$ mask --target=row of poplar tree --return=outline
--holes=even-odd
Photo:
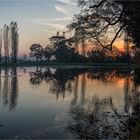
[[[7,64],[9,62],[16,63],[17,61],[18,47],[19,37],[17,23],[12,21],[9,26],[5,24],[2,30],[2,27],[0,30],[0,63],[2,63],[2,49],[4,50],[5,64]]]

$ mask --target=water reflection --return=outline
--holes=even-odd
[[[126,79],[124,83],[124,90],[126,97],[128,93],[129,92],[127,88],[131,88],[130,84],[129,86],[129,81],[132,85],[133,79],[133,75],[131,72],[131,70],[117,70],[89,69],[83,69],[79,68],[75,69],[60,69],[44,68],[46,69],[37,68],[36,71],[32,72],[30,72],[30,83],[33,85],[39,85],[44,81],[50,84],[50,93],[52,93],[56,95],[57,99],[58,99],[60,94],[64,97],[67,92],[70,93],[73,91],[74,92],[74,96],[72,100],[72,104],[76,104],[77,100],[78,92],[82,93],[81,94],[81,98],[80,100],[81,104],[84,104],[85,100],[84,98],[86,93],[86,82],[95,81],[93,80],[101,81],[105,83],[111,83],[116,82],[116,84],[119,79]]]
[[[18,69],[13,67],[11,68],[0,69],[0,102],[2,105],[0,109],[1,114],[0,121],[5,126],[1,129],[0,138],[13,138],[16,136],[19,138],[27,138],[25,137],[34,138],[58,138],[62,139],[66,138],[89,139],[111,139],[116,138],[116,139],[128,137],[139,121],[140,107],[140,75],[139,70],[132,71],[134,70],[121,69],[123,70],[115,69],[108,69],[90,68],[86,69],[80,68],[57,68],[57,69],[48,67],[46,68],[22,68]],[[22,73],[21,77],[17,76]],[[16,127],[19,129],[12,130]]]
[[[64,98],[65,98],[65,96],[66,92],[71,93],[72,91],[72,81],[74,81],[75,77],[79,75],[80,71],[76,70],[72,71],[74,70],[56,69],[58,70],[47,68],[43,71],[42,69],[38,68],[37,68],[35,72],[30,72],[30,76],[31,76],[30,80],[31,84],[36,85],[36,84],[40,84],[43,80],[50,83],[50,93],[55,94],[57,99],[58,99],[60,95]]]
[[[129,113],[128,112],[134,113],[139,112],[140,106],[139,107],[140,103],[140,85],[138,81],[137,81],[139,77],[138,76],[136,72],[135,72],[133,76],[129,76],[125,77],[124,88],[124,94],[125,96],[124,101],[125,99],[124,104],[125,102],[124,108],[125,112]]]
[[[16,68],[12,68],[11,75],[12,76],[11,79],[11,85],[10,98],[10,110],[12,110],[16,107],[17,103],[18,91],[18,83],[17,70]]]
[[[124,138],[128,137],[129,133],[136,127],[137,121],[139,117],[140,105],[140,82],[139,77],[136,71],[134,72],[130,70],[117,70],[83,69],[53,69],[47,68],[45,69],[38,69],[34,72],[29,73],[31,77],[30,81],[33,85],[37,84],[41,84],[44,80],[45,81],[50,83],[50,93],[55,94],[57,99],[59,99],[60,94],[64,99],[68,92],[69,93],[73,94],[72,96],[70,108],[69,112],[72,118],[68,125],[66,129],[70,132],[75,134],[77,139],[94,138],[98,139],[101,138]],[[86,93],[86,83],[90,81],[96,81],[94,80],[100,81],[106,84],[109,83],[117,83],[120,79],[124,79],[123,85],[124,89],[124,108],[118,108],[115,103],[111,96],[107,97],[101,98],[97,95],[92,96],[89,98],[87,98]],[[99,86],[95,88],[100,88]]]
[[[78,88],[79,82],[79,78],[80,77],[76,76],[74,82],[74,96],[71,102],[71,105],[74,105],[72,106],[76,105],[78,97]]]
[[[3,104],[4,106],[9,108],[9,111],[13,111],[16,107],[17,103],[18,91],[18,81],[17,72],[17,68],[14,67],[10,69],[8,68],[3,69],[5,70],[1,70],[0,68],[0,93],[2,94],[0,98],[2,98]],[[3,74],[2,72],[3,71]]]

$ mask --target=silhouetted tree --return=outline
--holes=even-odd
[[[9,55],[9,38],[8,40],[9,33],[9,27],[5,24],[3,29],[3,33],[4,47],[5,59],[5,63],[9,62],[8,61]]]
[[[53,49],[49,46],[47,46],[44,50],[44,56],[47,62],[51,60],[50,59],[53,54]]]
[[[1,64],[1,59],[2,53],[1,55],[2,47],[2,29],[0,29],[0,62]]]
[[[17,23],[12,21],[10,25],[9,26],[9,43],[11,50],[12,63],[17,63],[18,46],[19,36],[18,32]]]
[[[105,55],[104,51],[97,50],[93,51],[93,50],[87,53],[89,58],[92,60],[90,61],[97,62],[104,62],[105,60]]]
[[[56,36],[52,36],[50,39],[50,44],[54,51],[54,56],[55,56],[57,61],[60,62],[72,62],[74,58],[74,53],[75,53],[73,48],[71,48],[71,44],[69,44],[69,43],[65,37],[66,36],[60,36],[57,32],[57,35]]]
[[[124,15],[122,19],[122,20],[119,21],[123,24],[125,24],[125,31],[130,38],[131,36],[130,40],[131,38],[136,47],[140,47],[139,33],[140,31],[140,19],[139,21],[140,15],[140,1],[138,0],[130,0],[124,1],[120,0],[116,0],[116,4],[117,3],[121,4],[124,10]]]
[[[140,16],[140,8],[139,10],[140,5],[140,1],[135,1],[109,0],[79,0],[78,2],[78,6],[82,8],[80,12],[80,14],[75,15],[73,22],[69,25],[68,24],[68,28],[74,32],[73,40],[86,40],[91,41],[102,47],[107,49],[112,50],[113,43],[114,43],[116,39],[125,33],[132,38],[132,41],[138,46],[139,46],[139,42],[140,22],[139,18]]]
[[[33,57],[35,57],[37,62],[38,62],[42,59],[43,55],[43,49],[41,45],[39,44],[34,44],[30,46],[31,53],[29,54]]]

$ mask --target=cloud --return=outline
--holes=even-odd
[[[69,11],[63,6],[56,5],[54,6],[57,11],[63,13],[65,15],[69,15]]]
[[[40,18],[32,19],[32,22],[35,24],[37,24],[39,30],[40,28],[43,32],[44,29],[47,29],[47,31],[44,31],[50,34],[54,34],[57,30],[62,31],[67,30],[66,25],[69,24],[69,23],[72,19],[73,15],[75,14],[77,10],[77,6],[74,6],[72,0],[51,0],[51,5],[52,3],[51,8],[52,8],[55,10],[53,11],[55,16],[54,17],[52,16],[44,17]],[[77,0],[73,0],[75,1]]]
[[[39,28],[37,28],[39,32],[43,34],[43,33],[47,34],[46,33],[49,35],[55,35],[57,31],[58,31],[62,32],[66,30],[66,26],[62,24],[56,23],[58,22],[52,22],[56,19],[36,19],[38,20],[33,20],[34,23],[38,25],[36,26]]]
[[[39,23],[42,25],[48,26],[52,27],[56,29],[64,29],[66,27],[64,25],[60,24],[53,23],[49,23],[45,22],[47,23]]]
[[[77,12],[76,0],[75,1],[74,3],[73,0],[58,0],[56,1],[60,3],[58,3],[54,4],[54,8],[59,12],[65,15],[71,15],[75,14],[76,10]]]
[[[70,17],[57,18],[45,20],[48,21],[71,21],[72,20],[72,16],[68,16]]]
[[[32,22],[39,25],[43,25],[55,28],[56,29],[57,28],[58,29],[62,29],[63,28],[64,29],[65,28],[67,23],[72,20],[72,17],[70,16],[66,17],[56,18],[50,18],[46,19],[48,18],[43,18],[33,19]]]
[[[47,32],[45,33],[54,34],[52,35],[56,34],[56,31],[54,31],[42,30],[42,32]]]
[[[43,22],[41,23],[48,22],[57,22],[70,21],[72,20],[72,16],[68,16],[68,17],[54,18],[42,18],[31,20],[34,22]]]
[[[77,0],[58,0],[56,1],[60,2],[71,5],[77,5]]]

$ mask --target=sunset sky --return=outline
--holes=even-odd
[[[48,43],[48,38],[52,35],[56,34],[57,30],[63,31],[66,27],[65,26],[69,23],[70,23],[72,16],[78,12],[78,9],[76,5],[76,0],[0,0],[0,27],[2,28],[4,24],[10,24],[11,21],[17,21],[18,26],[19,30],[19,54],[22,55],[29,52],[29,48],[31,44],[35,43],[39,43],[45,47]]]
[[[4,24],[10,24],[11,21],[17,21],[18,26],[19,30],[19,55],[22,55],[26,53],[28,54],[30,45],[34,43],[39,43],[45,47],[49,42],[48,38],[56,33],[58,30],[64,32],[62,31],[66,30],[66,25],[70,23],[72,18],[74,14],[78,13],[79,9],[76,5],[76,0],[0,0],[0,27],[2,28]],[[120,44],[122,47],[122,43],[120,43]]]

